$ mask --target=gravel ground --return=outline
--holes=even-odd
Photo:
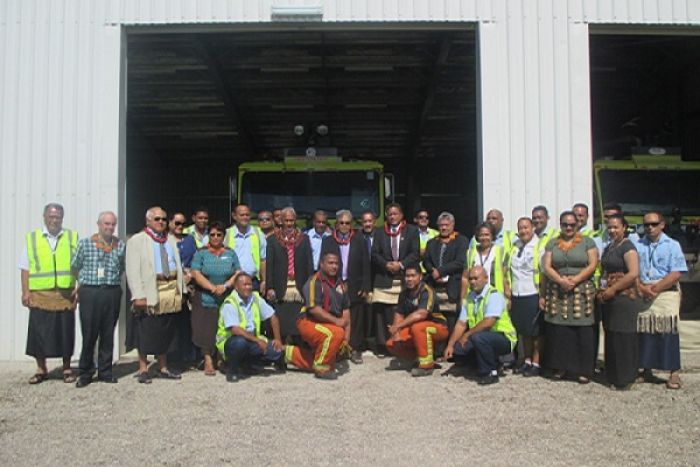
[[[631,464],[700,465],[700,353],[684,355],[683,389],[669,392],[663,385],[640,384],[628,392],[613,392],[600,383],[582,385],[509,375],[495,386],[481,387],[463,376],[443,375],[447,366],[430,377],[415,379],[405,372],[384,372],[387,362],[366,353],[364,365],[354,366],[337,381],[318,381],[308,374],[291,371],[284,375],[260,376],[229,385],[222,374],[212,378],[194,370],[184,374],[181,382],[156,380],[150,385],[140,385],[131,376],[136,368],[133,362],[119,365],[120,384],[95,383],[80,390],[55,378],[33,387],[25,382],[34,369],[30,363],[0,363],[0,457],[3,465],[218,465],[227,463],[262,465],[453,465],[470,463],[494,465],[610,465]]]

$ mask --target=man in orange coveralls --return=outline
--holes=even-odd
[[[449,336],[446,319],[439,309],[434,290],[422,281],[422,274],[419,265],[410,265],[405,268],[405,289],[400,293],[393,323],[389,328],[389,333],[391,337],[386,343],[388,351],[397,357],[390,362],[387,370],[410,370],[413,377],[428,376],[432,374],[434,366],[434,343],[447,340]],[[413,368],[416,357],[418,361],[418,367]]]
[[[338,374],[334,367],[338,352],[342,347],[346,347],[350,332],[350,301],[345,291],[345,286],[338,277],[339,259],[335,253],[326,253],[320,258],[319,269],[305,284],[302,291],[305,301],[305,305],[297,321],[297,327],[303,340],[308,343],[312,350],[290,345],[286,349],[286,361],[299,369],[313,371],[317,378],[331,380],[337,379]]]

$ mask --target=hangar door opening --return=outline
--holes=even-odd
[[[310,144],[294,133],[297,125],[311,130],[325,125],[327,131],[316,144],[333,148],[342,160],[378,161],[395,179],[395,199],[403,205],[409,218],[419,206],[430,210],[432,224],[443,209],[454,213],[462,232],[477,222],[476,125],[476,35],[469,25],[398,27],[382,25],[352,29],[304,26],[289,30],[238,30],[234,32],[163,33],[141,28],[128,30],[127,67],[127,232],[141,229],[145,208],[158,203],[170,213],[181,210],[188,217],[200,204],[209,207],[211,220],[229,221],[229,177],[236,175],[240,163],[282,159],[286,151]],[[348,181],[336,179],[314,186],[320,197]],[[260,183],[282,183],[269,177]]]
[[[683,298],[682,313],[686,318],[692,314],[700,318],[700,270],[698,266],[700,211],[700,195],[698,189],[700,178],[700,86],[700,37],[679,31],[677,35],[617,30],[603,29],[590,36],[592,142],[593,146],[596,210],[596,223],[600,223],[600,212],[605,203],[619,203],[629,221],[639,226],[644,212],[658,209],[667,219],[667,234],[680,242],[690,266],[690,274],[682,280]]]

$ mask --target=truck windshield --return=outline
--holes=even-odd
[[[673,207],[679,207],[683,215],[700,215],[700,196],[698,196],[698,183],[700,179],[700,170],[617,170],[606,169],[598,171],[603,203],[610,202],[618,202],[625,213],[634,214],[641,214],[650,210],[658,210],[665,213],[670,213]]]
[[[349,209],[357,219],[365,210],[371,210],[376,213],[379,207],[380,185],[381,178],[379,172],[371,171],[313,172],[247,172],[243,174],[241,185],[241,201],[250,206],[253,211],[290,206],[294,207],[299,216],[310,217],[315,210],[322,209],[334,217],[335,212],[341,209]]]

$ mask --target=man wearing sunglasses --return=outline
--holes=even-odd
[[[182,311],[182,298],[184,287],[183,272],[175,238],[166,235],[167,215],[163,209],[157,206],[149,209],[146,213],[146,225],[144,230],[132,236],[126,244],[126,275],[132,299],[132,308],[135,325],[135,335],[131,335],[131,343],[138,348],[139,358],[139,369],[137,375],[139,383],[150,383],[147,355],[156,355],[160,369],[158,375],[165,379],[181,379],[180,375],[172,372],[168,369],[166,353],[173,339],[176,328],[175,315]]]
[[[639,367],[644,369],[641,377],[648,382],[654,382],[652,369],[665,370],[671,372],[665,386],[669,389],[679,389],[681,385],[679,373],[680,367],[680,343],[678,329],[681,296],[678,282],[683,273],[687,273],[687,265],[679,243],[664,234],[665,220],[661,213],[652,211],[646,214],[643,219],[645,235],[635,243],[640,259],[639,292],[650,305],[649,309],[639,314],[638,323],[640,350],[640,362]]]
[[[341,210],[336,213],[336,225],[330,236],[326,237],[322,242],[320,255],[323,256],[327,253],[332,253],[340,259],[338,276],[346,286],[350,304],[351,333],[349,337],[349,343],[352,349],[350,360],[357,365],[363,363],[362,352],[365,347],[367,321],[363,307],[364,301],[370,291],[370,262],[365,241],[362,235],[352,229],[352,213],[348,210]]]

